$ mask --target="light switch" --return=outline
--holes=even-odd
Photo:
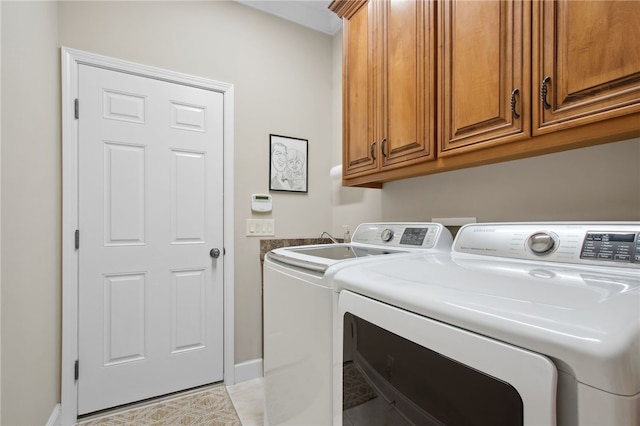
[[[247,219],[246,225],[247,229],[246,234],[248,236],[275,236],[275,219]]]

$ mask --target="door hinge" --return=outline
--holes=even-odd
[[[77,97],[74,101],[74,107],[75,119],[79,119],[79,100]]]
[[[76,360],[74,366],[74,376],[76,382],[79,378],[79,360]]]
[[[80,239],[79,230],[75,230],[75,249],[78,250],[79,248]]]

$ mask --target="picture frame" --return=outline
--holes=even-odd
[[[269,168],[269,191],[276,191],[308,193],[308,140],[304,139],[273,134],[269,134],[270,143]]]

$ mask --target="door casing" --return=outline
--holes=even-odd
[[[148,66],[64,47],[61,50],[62,78],[62,282],[62,347],[60,424],[65,425],[76,424],[78,411],[77,398],[78,387],[75,378],[75,363],[78,358],[78,252],[75,247],[75,232],[78,228],[78,123],[75,117],[75,100],[78,96],[78,66],[84,64],[198,88],[220,92],[224,97],[224,134],[223,138],[224,162],[224,207],[223,211],[224,225],[224,275],[223,279],[224,297],[223,308],[224,332],[224,381],[226,385],[235,384],[234,365],[234,257],[233,172],[234,86],[230,84]]]

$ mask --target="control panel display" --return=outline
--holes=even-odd
[[[640,263],[640,234],[632,233],[587,232],[581,251],[580,258],[583,259],[631,263]]]
[[[428,228],[406,228],[403,233],[400,243],[401,244],[420,246],[422,245],[427,234]]]

